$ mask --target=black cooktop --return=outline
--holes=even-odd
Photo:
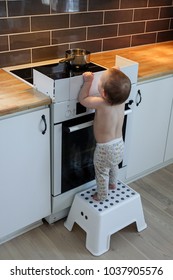
[[[56,64],[51,64],[42,66],[25,68],[25,69],[12,70],[11,72],[15,74],[17,76],[23,79],[32,84],[33,84],[33,69],[35,69],[45,75],[55,80],[60,79],[83,75],[81,74],[87,71],[96,72],[105,70],[105,68],[101,66],[97,65],[93,63],[86,63],[88,64],[84,67],[78,67],[80,68],[70,66],[66,63],[54,63]]]
[[[81,67],[73,67],[66,63],[57,63],[59,64],[54,64],[36,67],[35,69],[45,75],[55,80],[60,79],[67,78],[71,77],[78,76],[87,71],[96,72],[101,71],[106,69],[93,63],[87,63],[85,66]]]
[[[9,71],[13,73],[17,76],[32,84],[33,84],[33,68],[31,67],[28,68],[15,70]]]

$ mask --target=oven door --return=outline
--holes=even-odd
[[[53,180],[52,184],[53,186],[52,191],[53,191],[52,195],[56,196],[67,191],[75,188],[95,179],[93,160],[93,156],[96,143],[93,133],[93,125],[94,113],[59,123],[54,125],[54,135],[53,168]]]
[[[63,122],[62,127],[62,172],[61,170],[62,178],[61,191],[62,193],[80,186],[91,181],[95,178],[93,162],[93,156],[96,143],[95,144],[95,139],[93,133],[93,123],[94,113],[86,116],[81,117],[69,121]]]

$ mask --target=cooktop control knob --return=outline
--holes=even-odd
[[[65,115],[68,119],[72,114],[71,110],[68,109],[65,114]]]

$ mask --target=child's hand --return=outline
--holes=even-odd
[[[84,82],[92,82],[94,78],[94,74],[91,72],[84,72],[83,75]]]

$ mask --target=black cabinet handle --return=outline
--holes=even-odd
[[[142,100],[142,96],[140,90],[138,90],[138,92],[137,96],[139,96],[139,100],[140,101],[136,102],[136,106],[140,106],[138,105],[140,104]]]
[[[42,115],[41,117],[43,122],[44,122],[45,127],[43,131],[42,132],[43,136],[46,132],[47,128],[46,118],[45,115]]]
[[[132,105],[134,101],[133,100],[129,100],[128,105]]]
[[[129,100],[129,102],[127,103],[125,103],[125,111],[131,109],[129,106],[133,104],[134,101],[133,100]]]

